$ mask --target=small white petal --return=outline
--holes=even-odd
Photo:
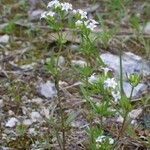
[[[54,12],[50,11],[45,15],[48,16],[52,17],[56,14]]]
[[[93,31],[94,29],[94,28],[98,27],[96,25],[90,22],[87,26],[87,28]]]
[[[72,12],[74,15],[77,14],[77,10],[73,10]]]
[[[111,88],[115,89],[117,86],[117,84],[114,78],[107,78],[104,82],[104,87],[107,88]]]
[[[104,70],[104,75],[107,76],[108,72],[112,70],[106,67],[103,67],[102,70]]]
[[[115,92],[117,91],[112,91],[112,95],[114,99],[115,103],[116,102],[121,98],[120,92],[119,91]]]
[[[93,19],[90,19],[91,22],[96,25],[96,24],[100,24],[98,22]]]
[[[81,15],[81,19],[85,19],[83,18],[87,19],[87,12],[84,11],[80,9],[78,9],[77,12]]]
[[[114,139],[110,138],[109,139],[109,143],[110,145],[114,144]]]
[[[62,10],[64,10],[68,12],[70,10],[72,10],[72,4],[68,3],[62,3]]]
[[[98,80],[98,76],[97,78],[94,74],[92,75],[88,78],[88,82],[92,84],[97,82],[96,81]]]
[[[102,143],[103,139],[107,137],[103,135],[96,138],[96,143]]]
[[[93,31],[97,26],[98,22],[94,21],[96,20],[91,19],[85,22],[87,23],[85,24],[87,27],[89,29]]]
[[[49,2],[47,7],[50,8],[55,7],[56,8],[61,6],[61,4],[58,0],[54,0],[50,2]]]
[[[47,12],[46,11],[42,13],[40,19],[45,18],[47,18],[47,14],[46,16]]]
[[[102,144],[101,143],[108,139],[110,145],[114,144],[114,139],[106,137],[107,136],[101,135],[103,136],[99,136],[96,140],[96,143]]]
[[[79,20],[77,21],[76,21],[75,25],[77,26],[81,26],[83,23],[83,21]]]

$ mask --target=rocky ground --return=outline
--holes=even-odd
[[[0,29],[0,149],[4,150],[19,149],[59,149],[56,137],[53,137],[53,127],[50,126],[48,121],[51,116],[58,116],[58,111],[56,101],[57,92],[51,76],[46,70],[45,65],[51,54],[51,50],[56,46],[55,38],[56,34],[52,32],[45,23],[40,21],[40,14],[46,9],[45,1],[40,0],[20,1],[0,0]],[[141,75],[141,82],[135,89],[133,93],[132,102],[135,108],[129,113],[136,120],[135,131],[135,138],[128,136],[124,136],[120,141],[120,147],[117,149],[131,149],[146,150],[150,131],[150,44],[150,15],[148,1],[136,1],[126,5],[126,15],[118,23],[117,11],[109,12],[114,9],[110,5],[110,1],[90,1],[80,0],[72,1],[74,8],[81,8],[87,11],[89,16],[95,16],[99,13],[104,17],[103,26],[101,25],[93,35],[106,29],[111,33],[110,28],[119,28],[118,32],[110,36],[108,43],[100,40],[96,41],[102,59],[107,66],[112,69],[114,75],[118,80],[119,76],[119,60],[118,49],[123,48],[123,69],[124,91],[128,98],[131,88],[126,78],[126,73],[137,73]],[[81,66],[87,62],[75,51],[79,48],[80,41],[80,37],[73,37],[72,31],[63,31],[66,35],[66,48],[62,56],[60,56],[59,63],[63,70],[60,84],[62,97],[65,113],[68,114],[73,112],[77,117],[71,124],[67,136],[67,149],[73,150],[88,149],[88,138],[85,129],[89,124],[87,115],[89,111],[85,103],[81,98],[79,90],[80,83],[77,75],[72,72],[67,66],[68,62],[73,65],[77,64]],[[115,137],[118,131],[118,127],[123,119],[116,117],[105,122],[106,126],[106,132],[110,133]],[[142,37],[138,39],[137,29],[143,31]],[[69,49],[73,54],[68,58],[65,53]],[[139,25],[134,19],[131,21],[133,14],[139,19]],[[111,131],[113,125],[116,131]],[[98,121],[95,119],[95,124]]]

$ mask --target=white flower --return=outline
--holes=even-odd
[[[77,10],[74,9],[72,12],[74,15],[77,13]]]
[[[58,0],[54,0],[50,2],[49,2],[47,7],[51,8],[54,7],[56,8],[61,6],[61,4]]]
[[[90,19],[90,22],[96,25],[96,24],[100,24],[98,22],[93,19]]]
[[[45,15],[48,16],[52,17],[56,14],[54,12],[50,11]]]
[[[85,19],[83,18],[87,19],[87,12],[84,11],[80,9],[78,9],[77,12],[81,15],[81,19]]]
[[[96,20],[91,19],[87,22],[89,22],[87,26],[87,28],[93,31],[95,27],[96,29],[98,22],[94,21]]]
[[[47,18],[47,12],[45,10],[41,15],[40,19],[45,18]]]
[[[76,21],[75,25],[77,26],[81,26],[83,23],[83,21],[79,20],[77,21]]]
[[[84,25],[87,26],[89,26],[87,25],[91,22],[88,20],[86,21],[84,21]]]
[[[87,28],[93,31],[94,29],[94,28],[98,27],[96,25],[90,22],[87,26]]]
[[[112,70],[106,67],[103,67],[102,70],[104,70],[104,75],[107,76],[108,72]]]
[[[96,82],[98,79],[94,74],[92,75],[88,78],[88,82],[92,84]]]
[[[137,125],[137,120],[132,120],[131,123],[133,125]]]
[[[104,82],[104,87],[107,88],[111,88],[115,89],[117,85],[117,84],[114,78],[107,78]]]
[[[109,139],[109,143],[110,145],[114,144],[114,139],[110,138]]]
[[[62,10],[64,10],[68,12],[68,10],[72,10],[72,4],[68,3],[62,3]]]
[[[17,119],[13,117],[9,119],[5,126],[8,127],[13,127],[19,122],[18,119]]]
[[[106,137],[107,136],[101,135],[103,136],[99,136],[96,140],[96,143],[100,143],[99,144],[107,140],[108,139],[110,145],[114,144],[114,139]]]
[[[117,92],[113,91],[112,91],[112,95],[114,99],[115,103],[116,102],[121,98],[120,92],[118,90]]]
[[[101,135],[103,136],[98,136],[98,138],[96,138],[96,143],[102,143],[103,141],[106,137],[107,136]]]
[[[42,13],[40,19],[45,18],[47,18],[49,16],[53,17],[55,14],[55,13],[51,11],[47,12],[46,11]]]

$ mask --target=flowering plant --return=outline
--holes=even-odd
[[[82,82],[80,88],[82,96],[86,101],[92,109],[92,111],[89,111],[90,116],[90,135],[91,139],[90,141],[91,145],[96,147],[98,144],[98,148],[104,147],[109,144],[108,149],[114,144],[114,140],[110,138],[103,136],[98,136],[93,134],[96,130],[92,123],[94,119],[93,112],[99,116],[100,122],[99,128],[104,130],[103,119],[115,113],[111,111],[112,107],[117,113],[116,107],[121,107],[124,111],[125,116],[124,119],[125,121],[128,112],[126,108],[130,106],[129,102],[126,99],[122,100],[122,90],[119,90],[119,86],[115,79],[111,76],[109,76],[109,71],[112,69],[107,68],[101,59],[99,53],[99,51],[95,45],[97,38],[94,34],[94,37],[92,33],[94,31],[99,23],[93,19],[88,17],[88,13],[80,9],[73,9],[72,4],[65,2],[61,2],[57,0],[53,0],[47,4],[47,8],[49,9],[41,14],[41,19],[45,20],[54,32],[55,31],[58,35],[58,39],[57,41],[58,49],[56,53],[54,50],[48,65],[49,69],[54,80],[57,91],[58,106],[60,109],[60,117],[61,123],[60,132],[56,131],[56,133],[62,133],[61,139],[62,140],[58,139],[59,146],[60,144],[61,149],[65,150],[66,140],[66,119],[61,98],[59,83],[61,75],[61,70],[59,67],[59,57],[63,54],[64,42],[64,38],[62,32],[66,29],[73,29],[74,32],[80,35],[80,46],[77,52],[82,55],[85,59],[85,65],[82,67],[74,67],[79,75]],[[92,96],[95,94],[100,94],[102,98],[99,103],[94,102]],[[97,77],[94,71],[98,71],[99,69],[101,73]],[[124,125],[123,123],[122,127],[121,132],[123,131]],[[61,137],[57,135],[56,138]],[[67,118],[72,118],[71,116]]]
[[[89,19],[86,12],[80,9],[75,10],[74,8],[73,10],[72,4],[65,2],[63,3],[58,1],[58,0],[54,0],[50,2],[49,2],[47,6],[48,10],[43,12],[41,15],[41,19],[46,19],[46,20],[52,28],[56,30],[57,31],[62,29],[60,28],[64,28],[66,24],[64,24],[66,20],[68,22],[70,18],[72,18],[71,22],[68,25],[72,24],[72,28],[76,28],[83,30],[83,29],[87,29],[93,31],[97,26],[97,24],[99,23],[92,19]],[[70,25],[69,27],[71,27]]]

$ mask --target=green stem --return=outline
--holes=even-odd
[[[57,92],[58,106],[60,109],[61,124],[62,132],[62,150],[65,150],[66,141],[65,134],[65,127],[64,114],[62,105],[61,100],[60,96],[61,98],[60,92],[59,83],[59,79],[57,78],[56,77],[55,84]]]
[[[123,96],[123,73],[122,60],[122,50],[120,49],[119,57],[120,65],[120,88],[121,100]]]
[[[118,140],[122,137],[125,125],[128,115],[128,112],[126,112],[124,118],[120,131],[119,130]]]
[[[61,96],[59,84],[60,76],[59,71],[56,72],[58,72],[56,77],[55,78],[55,84],[57,92],[58,106],[60,109],[61,126],[62,134],[62,150],[63,150],[67,149],[65,148],[66,142],[65,125],[65,121],[63,108],[61,100]],[[62,31],[59,33],[58,31],[59,44],[58,42],[59,46],[59,50],[57,55],[57,59],[56,66],[58,70],[59,68],[59,58],[61,54],[62,48],[63,46],[61,40],[62,42],[63,38]]]
[[[130,92],[130,97],[129,98],[131,99],[133,94],[134,86],[132,86],[131,93]]]

